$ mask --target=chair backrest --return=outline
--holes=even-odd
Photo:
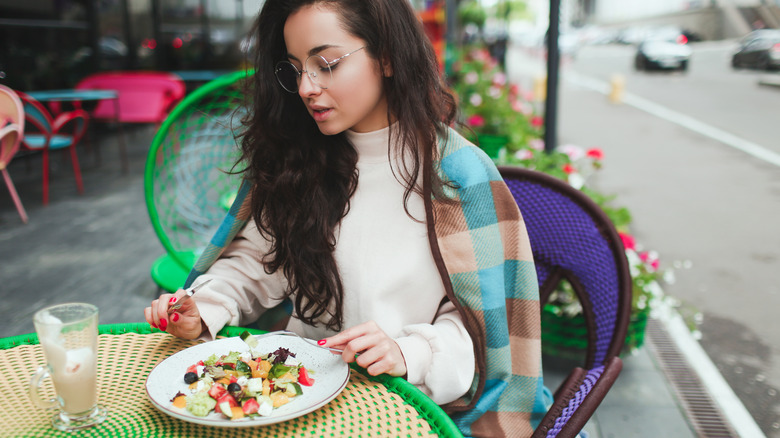
[[[15,91],[6,86],[0,85],[0,130],[10,125],[14,125],[16,127],[7,131],[15,130],[16,136],[9,132],[5,133],[0,148],[0,167],[5,167],[17,151],[24,131],[25,119],[23,105],[19,97]]]
[[[22,102],[24,111],[26,132],[29,134],[32,132],[45,136],[47,146],[53,134],[53,126],[54,120],[50,112],[38,100],[23,92],[16,92]],[[24,138],[22,138],[21,146],[29,147]]]
[[[18,149],[21,132],[18,125],[11,123],[0,128],[0,171],[4,171]]]
[[[630,313],[632,283],[624,248],[614,227],[603,211],[589,198],[563,181],[537,171],[501,166],[499,170],[520,208],[528,233],[540,286],[540,301],[543,306],[562,279],[566,279],[575,291],[582,305],[588,329],[588,346],[584,368],[590,369],[619,354],[624,344]]]
[[[188,271],[226,215],[240,184],[240,175],[229,174],[240,153],[235,136],[241,129],[240,120],[246,112],[243,84],[247,72],[238,72],[210,82],[187,96],[172,112],[157,132],[148,154],[144,181],[147,206],[152,224],[159,239],[169,255]]]
[[[24,128],[24,121],[25,119],[23,105],[18,93],[12,89],[3,85],[0,85],[0,127],[10,123],[16,124],[18,126],[22,129]]]
[[[119,115],[117,116],[114,102],[107,100],[101,100],[90,114],[94,119],[117,119],[121,122],[130,123],[161,123],[177,103],[184,97],[186,90],[185,83],[176,75],[165,72],[141,71],[129,71],[125,72],[106,72],[93,74],[81,80],[74,88],[79,89],[101,89],[117,91],[119,102]]]

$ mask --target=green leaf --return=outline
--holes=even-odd
[[[251,369],[248,364],[240,360],[236,362],[236,365],[235,370],[239,372],[247,375],[251,375]]]
[[[218,358],[216,354],[212,354],[209,358],[204,361],[204,365],[209,366],[211,366],[215,365],[218,360]]]
[[[281,377],[292,369],[294,367],[287,366],[281,363],[280,363],[273,365],[269,372],[269,375],[276,379]]]

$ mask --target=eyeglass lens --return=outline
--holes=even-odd
[[[304,70],[312,81],[319,87],[323,89],[327,89],[331,82],[332,74],[330,66],[327,60],[321,56],[313,55],[306,59],[304,66]],[[282,61],[276,64],[275,74],[281,86],[287,91],[293,93],[297,93],[300,82],[302,72],[297,69],[293,64],[287,61]]]

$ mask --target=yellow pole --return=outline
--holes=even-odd
[[[533,83],[533,94],[535,102],[541,102],[546,100],[547,77],[546,76],[535,76]]]
[[[625,86],[625,76],[618,74],[614,74],[610,80],[610,87],[609,100],[613,103],[617,104],[622,103]]]

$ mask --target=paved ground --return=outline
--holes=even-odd
[[[95,164],[93,155],[82,148],[81,154],[84,176],[85,194],[77,195],[67,157],[55,157],[50,206],[41,206],[39,159],[29,159],[30,170],[23,159],[12,164],[11,173],[30,216],[30,222],[23,226],[6,192],[0,191],[0,337],[33,332],[32,319],[33,312],[46,305],[69,301],[86,301],[99,305],[101,324],[143,321],[142,310],[158,291],[149,276],[149,266],[162,251],[149,223],[143,196],[143,168],[146,152],[154,132],[153,126],[126,130],[130,159],[129,174],[120,173],[115,135],[104,135],[99,140],[103,161],[100,165]],[[658,362],[651,349],[643,348],[636,355],[626,357],[623,373],[586,429],[592,437],[663,437],[686,438],[695,436],[669,382],[660,370]],[[550,358],[544,358],[545,384],[554,389],[572,364]]]
[[[130,167],[128,174],[121,174],[115,137],[105,136],[99,139],[103,164],[95,165],[94,155],[82,148],[80,154],[85,190],[83,195],[78,195],[67,156],[52,156],[50,205],[44,207],[41,203],[41,173],[39,156],[13,161],[9,169],[30,218],[28,225],[22,224],[4,187],[0,193],[0,337],[32,332],[32,314],[46,304],[75,300],[91,301],[99,306],[103,323],[134,322],[142,319],[141,311],[156,293],[156,287],[149,277],[149,266],[162,251],[149,222],[143,196],[143,164],[154,130],[153,126],[137,129],[125,129],[125,135],[129,145]]]

